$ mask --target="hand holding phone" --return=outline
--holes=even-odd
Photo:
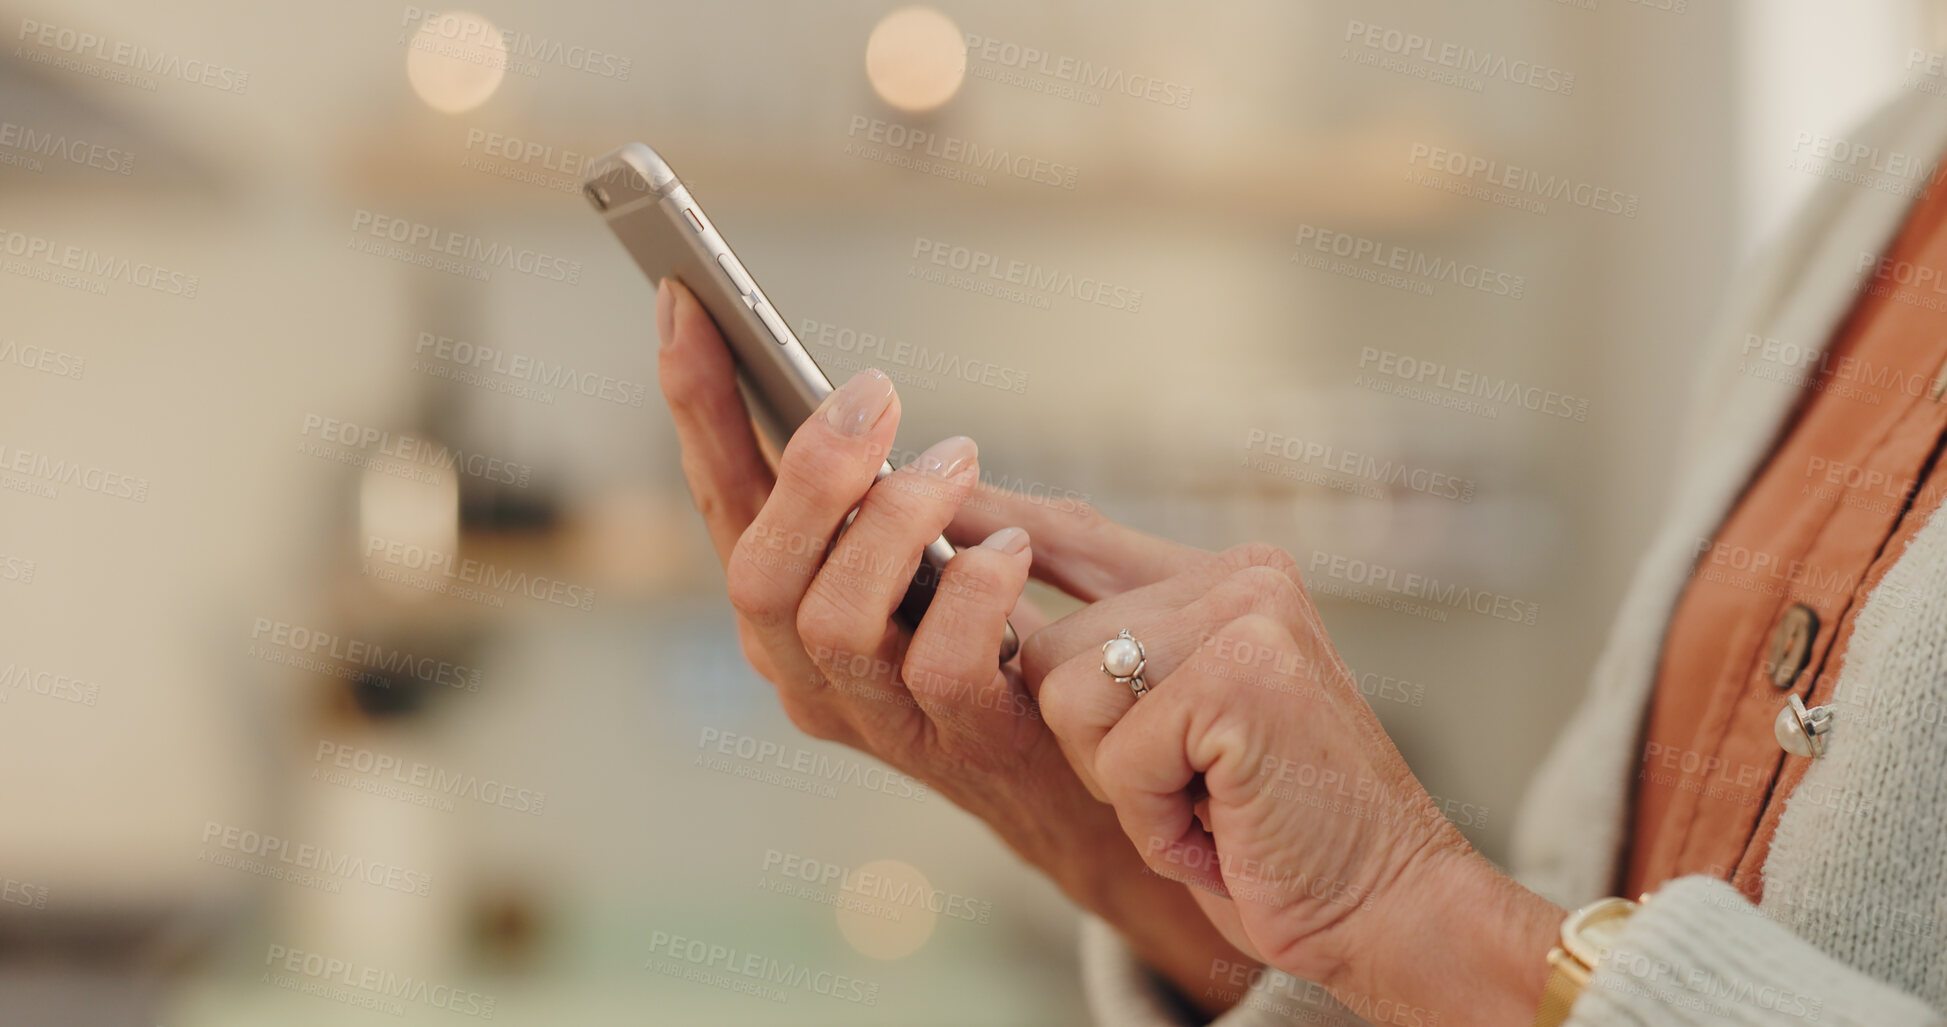
[[[649,147],[636,142],[593,161],[584,180],[584,193],[651,281],[672,279],[684,285],[708,314],[735,362],[739,386],[751,416],[776,452],[833,391],[832,385],[667,163]],[[941,534],[926,542],[896,613],[910,627],[918,627],[956,550]],[[998,662],[1005,663],[1017,653],[1020,640],[1012,625],[1004,622]],[[882,479],[894,474],[894,467],[882,460],[877,476]],[[839,530],[851,524],[849,512]]]

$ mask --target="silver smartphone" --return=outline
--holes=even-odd
[[[835,388],[763,293],[669,164],[647,145],[633,142],[592,162],[584,177],[583,192],[652,283],[672,276],[696,295],[719,329],[737,363],[739,386],[757,428],[780,453],[792,433]],[[931,602],[940,573],[956,550],[943,536],[928,544],[897,614],[909,625],[916,625]],[[1012,659],[1019,647],[1018,634],[1007,624],[1000,652],[1001,663]],[[877,473],[881,479],[894,471],[886,462]]]

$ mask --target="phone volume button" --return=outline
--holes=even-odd
[[[730,279],[737,290],[746,297],[746,303],[750,302],[748,298],[755,290],[754,285],[744,270],[733,257],[728,254],[719,253],[716,259],[720,267]]]
[[[789,346],[791,339],[790,331],[781,318],[769,304],[759,299],[753,303],[752,308],[780,346]]]

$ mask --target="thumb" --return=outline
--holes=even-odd
[[[1091,603],[1217,561],[1218,555],[1164,539],[1118,524],[1081,498],[1070,496],[1029,496],[980,483],[967,498],[946,533],[954,545],[973,544],[1004,527],[1023,527],[1033,541],[1032,576],[1080,600]]]

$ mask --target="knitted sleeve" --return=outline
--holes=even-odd
[[[1945,1027],[1947,1018],[1916,998],[1833,959],[1760,912],[1728,884],[1703,876],[1672,881],[1632,918],[1573,1009],[1568,1027]],[[1193,1023],[1107,924],[1090,916],[1083,922],[1082,949],[1086,996],[1097,1023],[1107,1027],[1187,1027]],[[1211,1027],[1280,1027],[1297,1024],[1349,1027],[1369,1023],[1333,999],[1322,987],[1275,971],[1217,965],[1208,986],[1212,996],[1236,1001]],[[1374,1023],[1408,1022],[1415,1009],[1366,1010]]]
[[[1649,904],[1632,916],[1574,1008],[1567,1027],[1619,1027],[1641,1025],[1684,1027],[1819,1025],[1826,1027],[1941,1027],[1947,1019],[1920,1000],[1832,958],[1765,915],[1728,884],[1709,877],[1686,877],[1662,886]]]

